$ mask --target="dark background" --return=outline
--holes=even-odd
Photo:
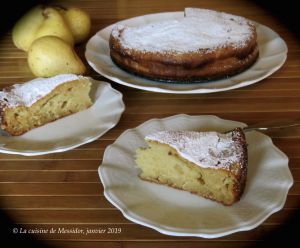
[[[300,20],[299,22],[300,15],[299,8],[296,0],[284,0],[286,1],[278,0],[272,0],[274,1],[266,0],[248,0],[260,6],[266,10],[272,15],[277,17],[287,28],[291,30],[300,38]],[[0,34],[11,29],[14,23],[29,9],[37,4],[45,4],[53,2],[49,0],[30,0],[20,1],[6,0],[2,6],[2,11],[0,20]],[[248,1],[246,0],[240,0],[243,1]]]
[[[300,20],[299,22],[300,13],[297,6],[297,1],[288,0],[282,1],[265,1],[255,0],[251,1],[263,8],[285,25],[287,29],[290,29],[300,40]],[[296,230],[300,230],[300,202],[299,204],[299,208],[295,215],[290,217],[283,225],[273,232],[261,237],[262,241],[256,244],[255,247],[268,247],[277,245],[284,242],[286,247],[292,247],[295,241],[300,239],[300,231],[298,235]],[[34,237],[28,238],[28,235],[24,236],[20,235],[15,235],[11,232],[13,228],[18,227],[5,211],[0,211],[0,231],[1,247],[27,247],[31,248],[40,247],[48,247],[42,242],[34,239]],[[10,30],[16,21],[29,9],[37,4],[41,3],[44,4],[51,3],[51,1],[20,1],[18,2],[10,0],[2,3],[2,12],[0,22],[0,40],[2,34]],[[4,240],[9,242],[4,246]],[[0,207],[1,209],[1,202]]]

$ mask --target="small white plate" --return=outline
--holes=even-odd
[[[7,136],[4,132],[0,130],[0,153],[16,154],[29,156],[47,154],[57,152],[61,152],[72,149],[84,144],[94,141],[116,125],[120,119],[121,115],[125,108],[122,98],[122,94],[111,87],[109,83],[99,81],[91,79],[92,84],[91,95],[94,104],[89,108],[85,110],[63,118],[30,131],[20,136]]]
[[[286,155],[276,148],[269,137],[256,131],[247,132],[246,137],[248,145],[249,160],[247,182],[245,191],[240,201],[229,207],[183,191],[141,180],[138,176],[139,172],[134,163],[135,150],[139,147],[145,146],[144,136],[150,133],[162,130],[199,130],[206,131],[210,130],[225,131],[238,126],[242,127],[246,124],[207,115],[199,116],[177,115],[167,118],[150,120],[136,128],[125,131],[113,144],[106,148],[102,164],[99,168],[99,173],[104,189],[104,194],[107,199],[122,212],[125,217],[134,222],[154,229],[164,234],[178,236],[194,236],[208,238],[216,238],[240,231],[250,230],[258,226],[271,215],[283,207],[289,190],[293,183],[293,179],[288,166],[288,159]]]
[[[224,91],[244,87],[255,83],[269,76],[281,67],[285,62],[287,55],[287,45],[279,35],[269,28],[258,23],[255,23],[257,31],[257,40],[259,48],[259,57],[255,64],[245,71],[229,78],[203,83],[182,84],[166,83],[155,81],[132,75],[124,71],[115,65],[110,58],[109,39],[112,28],[115,24],[109,26],[96,33],[88,42],[86,48],[85,57],[92,68],[97,72],[107,78],[117,83],[131,87],[155,92],[184,94],[205,93]],[[180,19],[184,17],[183,12],[167,12],[136,17],[119,22],[131,26],[136,26],[169,19]]]

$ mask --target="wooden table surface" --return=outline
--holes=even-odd
[[[103,188],[98,176],[97,169],[101,163],[104,150],[110,144],[125,130],[136,126],[150,119],[164,117],[182,113],[193,115],[209,114],[250,124],[263,120],[300,117],[300,51],[299,40],[281,22],[268,12],[250,1],[195,0],[171,1],[158,0],[144,1],[135,0],[129,1],[122,0],[116,1],[77,1],[59,1],[68,6],[76,5],[87,11],[92,17],[92,35],[97,31],[120,20],[150,13],[170,11],[181,11],[187,6],[201,7],[224,11],[243,16],[268,26],[277,32],[286,42],[289,49],[287,61],[281,69],[266,79],[252,86],[230,91],[210,94],[178,95],[154,93],[125,87],[112,82],[113,87],[123,93],[126,109],[118,125],[96,141],[69,151],[41,156],[26,157],[0,153],[0,202],[2,210],[14,221],[14,225],[23,229],[46,230],[61,228],[85,228],[95,229],[120,228],[120,233],[110,234],[34,234],[33,237],[40,239],[51,247],[203,247],[245,247],[276,235],[282,235],[280,231],[290,219],[294,218],[299,209],[300,199],[300,128],[268,133],[274,142],[290,159],[289,166],[295,181],[289,193],[283,209],[270,217],[258,227],[250,231],[240,232],[216,239],[208,239],[189,237],[175,237],[164,235],[152,229],[133,223],[122,216],[121,212],[111,205],[103,195]],[[14,47],[10,31],[0,38],[0,88],[18,82],[23,82],[34,78],[27,65],[25,53]],[[91,69],[88,74],[96,79],[105,79]],[[82,59],[85,44],[79,48]]]

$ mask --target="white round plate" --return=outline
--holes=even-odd
[[[272,214],[281,209],[285,203],[288,191],[292,185],[293,181],[288,165],[288,159],[286,155],[276,148],[269,137],[256,131],[247,132],[246,137],[248,145],[249,160],[247,182],[245,191],[240,201],[229,207],[177,189],[144,181],[138,177],[139,171],[135,165],[134,159],[136,149],[141,146],[145,147],[144,136],[150,133],[162,130],[193,130],[200,131],[216,130],[221,132],[238,126],[242,127],[246,124],[233,121],[221,119],[215,116],[206,115],[200,116],[177,115],[167,118],[150,120],[136,128],[125,131],[113,144],[106,148],[102,164],[99,168],[99,173],[104,189],[104,194],[107,199],[122,212],[125,217],[134,222],[154,229],[164,234],[178,236],[194,236],[208,238],[216,238],[240,231],[250,230],[258,226]]]
[[[4,132],[0,130],[0,153],[5,153],[31,156],[66,151],[87,143],[94,141],[116,125],[120,119],[121,115],[125,108],[122,99],[122,94],[111,87],[109,83],[99,81],[91,79],[92,82],[91,95],[93,101],[93,105],[89,108],[83,111],[71,115],[32,130],[20,136],[7,136]]]
[[[281,67],[285,62],[287,55],[287,45],[279,35],[269,28],[258,23],[255,23],[257,31],[257,40],[259,48],[259,57],[255,64],[245,71],[229,78],[203,83],[189,83],[179,84],[158,82],[133,75],[124,71],[115,65],[110,58],[109,39],[112,28],[115,24],[109,26],[96,33],[87,43],[85,55],[88,62],[95,71],[107,78],[117,83],[131,87],[150,91],[166,93],[192,93],[207,93],[225,91],[250,85],[255,83],[269,76]],[[136,17],[119,22],[131,26],[136,26],[163,20],[183,18],[183,12],[167,12]]]

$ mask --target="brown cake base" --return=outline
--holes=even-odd
[[[180,83],[201,82],[213,79],[218,79],[232,76],[241,72],[253,65],[259,56],[259,51],[257,43],[257,35],[255,25],[245,18],[211,10],[192,8],[185,8],[185,18],[174,20],[169,20],[151,23],[134,27],[123,25],[116,25],[112,30],[109,41],[110,51],[110,55],[115,64],[126,71],[137,75],[155,80]]]
[[[238,50],[230,47],[225,48],[221,48],[208,52],[203,51],[184,54],[160,53],[146,53],[124,49],[118,40],[111,36],[110,43],[110,55],[115,64],[121,68],[131,73],[148,78],[156,80],[172,82],[196,82],[214,79],[218,79],[234,75],[239,73],[250,67],[257,59],[259,55],[258,47],[256,43],[256,36],[243,47]]]

